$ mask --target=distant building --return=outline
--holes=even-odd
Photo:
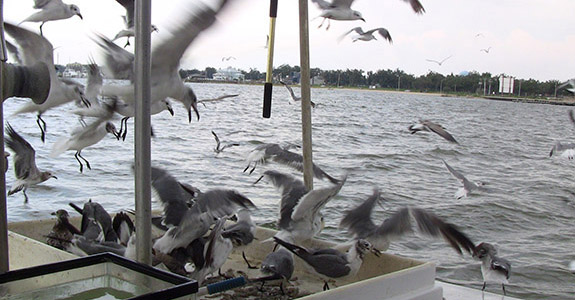
[[[506,94],[513,94],[514,86],[514,78],[512,77],[506,77],[502,75],[502,76],[499,77],[499,93]]]
[[[325,81],[323,77],[319,75],[317,75],[312,78],[311,79],[311,84],[314,85],[324,85],[325,83]]]
[[[214,80],[223,81],[244,81],[245,77],[240,70],[230,67],[225,68],[227,69],[218,69],[218,71],[212,75]]]
[[[62,74],[62,77],[67,78],[77,78],[81,77],[81,72],[79,72],[75,70],[70,68],[66,68]]]

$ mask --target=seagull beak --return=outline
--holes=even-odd
[[[54,175],[52,175],[52,178],[57,179],[59,179]]]
[[[77,14],[80,19],[83,20],[83,16],[79,13]]]
[[[55,212],[51,212],[51,215],[57,215],[57,213]]]
[[[360,20],[363,20],[361,21],[366,22],[364,18],[360,18]]]
[[[372,246],[371,251],[375,256],[380,257],[380,255],[382,252],[374,247],[373,248]]]
[[[174,116],[174,111],[172,107],[170,106],[168,106],[167,109],[172,116]]]

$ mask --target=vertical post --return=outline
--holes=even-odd
[[[268,51],[268,56],[266,76],[266,81],[264,87],[263,118],[270,118],[271,114],[272,88],[273,90],[273,58],[275,39],[275,25],[277,13],[278,0],[270,0],[270,20]]]
[[[397,89],[399,92],[400,88],[400,83],[401,75],[398,75],[398,85]]]
[[[301,89],[301,103],[302,125],[302,141],[304,176],[304,183],[307,189],[309,190],[313,189],[313,173],[311,119],[310,79],[309,45],[308,11],[307,0],[299,0],[299,7],[300,47],[301,81],[300,79]]]
[[[5,165],[5,161],[2,157],[0,164],[0,274],[4,273],[9,271],[9,259],[8,236],[7,215],[6,196]],[[3,83],[1,79],[3,76],[3,66],[7,59],[5,47],[3,19],[3,0],[0,0],[0,76],[0,95],[3,95],[2,86]],[[0,104],[0,150],[3,157],[4,154],[4,138],[3,115],[3,99],[0,99],[1,103]]]
[[[147,264],[151,264],[151,144],[150,140],[151,130],[150,112],[151,92],[150,86],[151,64],[151,39],[150,35],[151,21],[151,0],[137,0],[135,4],[135,72],[136,77],[135,84],[135,196],[136,222],[136,244],[137,260],[142,263]]]

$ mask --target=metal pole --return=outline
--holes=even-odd
[[[9,271],[9,258],[8,237],[7,214],[6,195],[5,166],[5,161],[3,158],[0,164],[0,274]],[[0,58],[2,66],[7,61],[5,46],[3,20],[3,0],[0,0]],[[3,101],[0,107],[0,150],[3,156],[4,154],[4,138],[3,115]],[[3,95],[2,86],[3,82],[1,82],[3,69],[0,65],[0,95]]]
[[[151,0],[137,0],[135,7],[135,72],[136,76],[135,85],[135,173],[135,198],[136,220],[136,244],[137,260],[142,263],[150,265],[151,261],[151,173],[151,126],[150,113],[151,91],[150,86],[151,64],[151,39],[150,35],[151,21]]]
[[[307,189],[309,190],[313,189],[313,171],[312,148],[311,106],[310,93],[310,73],[309,50],[309,39],[308,16],[308,11],[307,0],[299,0],[299,8],[300,46],[301,84],[301,103],[302,125],[302,142],[304,174],[304,183]]]
[[[271,114],[272,91],[273,87],[273,57],[275,41],[275,25],[276,21],[277,13],[278,0],[270,0],[270,19],[268,51],[268,56],[266,76],[266,81],[264,84],[264,89],[263,116],[265,118],[270,118]]]

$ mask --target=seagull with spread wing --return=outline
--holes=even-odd
[[[437,134],[447,140],[454,143],[458,143],[453,136],[444,129],[443,126],[428,120],[419,120],[421,121],[417,124],[409,125],[408,129],[412,135],[419,131],[433,132]]]
[[[390,43],[392,43],[393,42],[388,30],[382,27],[369,30],[369,31],[364,32],[362,28],[360,27],[356,27],[347,32],[338,39],[342,39],[349,34],[355,31],[358,35],[354,35],[350,38],[352,38],[352,42],[355,42],[359,40],[362,41],[366,41],[377,40],[375,36],[374,35],[375,32],[379,33],[382,37]]]
[[[483,187],[485,183],[480,181],[476,182],[472,182],[467,179],[464,175],[454,169],[444,160],[443,161],[446,167],[453,176],[463,185],[455,194],[456,199],[460,199],[463,197],[467,197],[471,192],[476,191],[482,191],[487,190]]]
[[[437,60],[430,59],[426,59],[426,61],[431,62],[437,63],[440,66],[446,61],[452,57],[454,55],[451,55],[439,61]]]
[[[295,94],[291,86],[286,83],[282,81],[278,81],[283,85],[284,85],[290,94],[291,97],[294,102],[299,102],[301,101],[301,97],[295,95]],[[314,107],[316,106],[314,102],[310,100],[310,103],[312,107]]]
[[[39,10],[39,11],[31,15],[22,21],[21,23],[26,22],[41,22],[40,29],[40,34],[43,35],[42,28],[46,22],[51,21],[71,18],[76,15],[81,19],[83,19],[79,7],[73,4],[66,4],[61,1],[63,0],[34,0],[34,8]]]

